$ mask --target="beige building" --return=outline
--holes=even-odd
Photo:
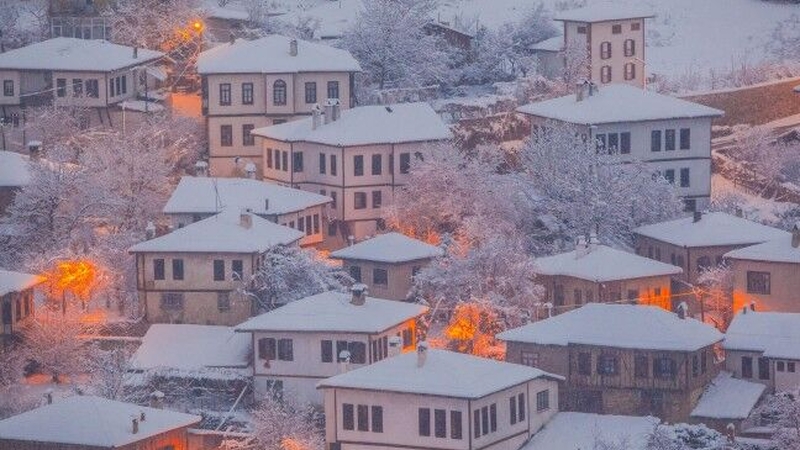
[[[212,216],[224,209],[244,210],[249,211],[265,219],[289,228],[296,229],[304,234],[300,241],[300,246],[313,246],[322,243],[328,206],[333,200],[329,197],[262,181],[244,178],[211,178],[200,176],[196,177],[183,177],[162,211],[170,218],[173,230]]]
[[[402,448],[406,449],[501,450],[517,450],[537,432],[545,426],[558,411],[560,377],[538,369],[442,350],[429,350],[423,342],[415,352],[389,358],[378,363],[329,378],[317,384],[325,394],[326,439],[328,448],[345,450]]]
[[[5,214],[6,210],[13,202],[17,192],[25,186],[29,184],[30,180],[29,159],[25,156],[17,153],[5,151],[0,151],[0,217]]]
[[[433,145],[449,140],[453,134],[427,103],[413,103],[379,106],[365,106],[341,111],[335,102],[331,102],[308,118],[287,123],[255,130],[264,160],[263,175],[266,180],[329,196],[334,200],[329,215],[326,243],[331,248],[341,247],[352,237],[357,240],[373,235],[381,228],[385,208],[391,205],[394,196],[408,179],[412,158],[423,159]]]
[[[259,306],[252,298],[241,292],[261,264],[263,254],[275,246],[296,244],[305,234],[266,220],[253,213],[225,210],[219,214],[191,224],[165,235],[142,242],[130,248],[129,252],[136,256],[137,288],[141,304],[145,305],[145,317],[151,323],[182,323],[212,325],[235,325],[252,316]]]
[[[252,334],[254,370],[254,389],[257,399],[272,391],[293,397],[303,402],[322,403],[322,397],[315,387],[319,381],[342,372],[375,363],[391,355],[413,350],[417,340],[417,320],[429,310],[425,306],[367,297],[364,285],[356,284],[350,294],[330,291],[295,301],[251,319],[237,326],[236,331]]]
[[[545,287],[545,298],[553,307],[536,312],[541,319],[551,314],[560,314],[579,307],[587,303],[600,302],[641,304],[658,306],[669,311],[673,310],[671,299],[671,277],[683,273],[679,267],[646,258],[593,242],[595,237],[588,244],[581,238],[573,251],[536,259],[537,273],[537,281]]]
[[[790,236],[786,234],[773,240],[731,251],[723,255],[733,271],[734,283],[734,305],[736,309],[755,303],[759,311],[768,311],[800,313],[800,224],[795,224]]]
[[[36,286],[44,282],[44,278],[36,275],[12,271],[0,270],[0,350],[2,350],[6,340],[20,332],[34,315],[35,309],[35,299],[34,290]]]
[[[203,114],[206,119],[210,169],[213,176],[243,176],[246,163],[254,163],[260,176],[264,167],[261,148],[255,142],[252,130],[311,115],[313,107],[330,99],[338,99],[343,108],[352,107],[355,102],[353,90],[355,73],[361,71],[359,64],[347,51],[334,48],[325,44],[308,42],[277,35],[271,35],[252,41],[239,40],[215,47],[200,54],[197,64],[198,72],[202,77]]]
[[[342,260],[344,268],[356,282],[366,284],[370,293],[381,298],[396,300],[407,300],[413,283],[413,277],[433,259],[443,254],[443,249],[395,232],[389,232],[363,241],[331,253],[330,258]]]

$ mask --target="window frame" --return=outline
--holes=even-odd
[[[244,82],[241,86],[241,99],[242,105],[254,105],[254,82]]]
[[[273,82],[272,86],[273,92],[273,106],[287,106],[287,86],[286,82],[282,79],[278,79]]]
[[[309,82],[305,82],[304,84],[305,104],[313,104],[317,103],[317,83],[313,81]]]
[[[232,88],[231,83],[219,83],[219,106],[229,106],[232,104],[231,93]]]
[[[231,124],[220,124],[220,147],[233,147],[233,129]]]
[[[607,60],[612,58],[612,46],[610,41],[602,41],[600,44],[600,59],[603,60]]]
[[[327,82],[327,99],[339,99],[340,97],[339,81],[332,80]]]

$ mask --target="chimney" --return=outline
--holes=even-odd
[[[587,92],[588,96],[590,97],[598,93],[599,93],[599,86],[597,86],[594,82],[590,82],[588,83]]]
[[[736,426],[732,422],[727,424],[726,429],[726,435],[728,443],[733,444],[736,442]]]
[[[417,368],[421,368],[425,365],[427,357],[428,350],[428,346],[427,342],[423,341],[418,344],[417,349]]]
[[[146,240],[150,240],[156,237],[156,227],[152,221],[149,221],[146,226],[145,228],[145,232]]]
[[[577,237],[577,242],[575,248],[575,253],[576,259],[583,257],[587,254],[587,244],[585,236],[581,235]]]
[[[163,401],[166,395],[162,392],[157,390],[152,392],[149,396],[150,407],[158,409],[161,409],[163,405]]]
[[[325,103],[326,119],[327,122],[327,117],[330,112],[330,122],[337,121],[340,117],[341,112],[340,103],[338,99],[328,98]]]
[[[146,418],[145,412],[143,411],[144,410],[140,411],[140,416],[139,418],[140,422],[145,422]]]
[[[589,91],[590,89],[590,82],[586,80],[576,84],[576,102],[580,102],[590,95]]]
[[[702,217],[702,212],[700,211],[694,211],[693,214],[693,222],[696,223],[700,221]]]
[[[791,244],[793,248],[797,248],[800,247],[800,222],[796,222],[791,231],[792,235]]]
[[[334,111],[332,102],[328,101],[326,101],[324,105],[324,123],[327,124],[333,121]]]
[[[754,312],[756,311],[756,305],[755,301],[751,301],[749,305],[750,310]]]
[[[194,166],[195,170],[195,176],[200,177],[207,177],[208,175],[208,163],[204,161],[197,161]]]
[[[291,56],[297,56],[298,54],[298,42],[296,39],[292,39],[289,44],[289,52]]]
[[[388,339],[388,356],[390,357],[397,356],[401,354],[402,344],[402,340],[400,336],[393,336]]]
[[[741,207],[736,207],[735,210],[735,216],[741,218],[745,217],[744,216],[743,211]]]
[[[138,48],[139,47],[135,46],[133,48],[133,59],[138,59]]]
[[[349,365],[351,361],[351,353],[347,350],[341,350],[338,355],[338,359],[340,366],[340,373],[346,373],[349,369]]]
[[[251,179],[255,179],[256,177],[256,166],[254,163],[250,162],[245,165],[245,170],[247,178]]]
[[[743,306],[742,309],[741,313],[743,314],[747,314],[748,308],[747,306]]]
[[[52,404],[53,402],[53,389],[49,388],[44,392],[44,397],[46,398],[47,404]]]
[[[243,211],[240,215],[240,225],[242,228],[249,229],[252,227],[252,215],[248,212],[250,211]]]
[[[312,109],[312,130],[316,130],[321,124],[321,116],[322,114],[321,107],[317,104],[316,103]]]
[[[268,212],[269,210],[269,200],[267,197],[264,202],[264,206],[265,212]]]
[[[236,40],[235,34],[231,32],[229,36],[229,41],[231,45],[234,45]]]
[[[32,140],[27,142],[27,147],[28,153],[30,158],[34,160],[38,160],[41,155],[42,143],[41,141]]]
[[[367,290],[367,286],[361,283],[357,283],[352,285],[350,289],[352,294],[350,304],[357,306],[361,306],[365,304],[366,294]]]
[[[678,306],[676,311],[679,319],[686,319],[686,318],[688,314],[688,306],[686,302],[681,302]]]
[[[132,418],[132,432],[133,434],[137,434],[139,430],[139,421],[137,417],[133,417],[135,418]]]
[[[589,252],[594,251],[596,250],[599,244],[599,239],[595,231],[590,234],[588,249]]]

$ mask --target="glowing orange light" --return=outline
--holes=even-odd
[[[198,21],[195,21],[192,25],[192,26],[197,32],[202,31],[203,27],[203,26],[202,22]]]
[[[98,272],[97,268],[91,261],[85,260],[70,260],[57,263],[56,267],[48,277],[51,283],[52,288],[62,294],[68,291],[80,298],[85,299],[96,285]]]
[[[451,320],[444,332],[445,336],[450,340],[451,349],[464,353],[499,359],[504,359],[504,351],[494,337],[498,332],[503,331],[500,327],[500,319],[497,314],[492,308],[485,304],[474,302],[462,303],[454,308]]]

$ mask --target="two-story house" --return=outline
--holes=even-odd
[[[370,292],[380,297],[395,300],[406,300],[413,283],[413,277],[434,258],[443,255],[443,249],[395,232],[389,232],[330,253],[330,258],[342,260],[344,268],[356,282],[366,284]]]
[[[112,109],[154,88],[158,80],[152,74],[159,72],[165,56],[162,52],[113,44],[107,41],[57,37],[0,54],[0,80],[2,87],[0,98],[0,110],[5,121],[15,127],[21,126],[22,110],[26,107],[47,104],[72,107],[86,108],[90,113],[80,117],[88,124],[100,123],[111,126],[115,125],[116,115],[112,116]]]
[[[424,159],[434,145],[445,142],[452,137],[452,132],[427,103],[365,106],[340,111],[337,102],[328,102],[322,111],[317,109],[309,118],[254,130],[263,152],[263,177],[267,180],[330,196],[334,201],[329,213],[330,222],[325,237],[333,248],[341,247],[352,236],[357,240],[373,235],[380,229],[385,208],[391,205],[394,196],[408,179],[412,158]]]
[[[726,352],[726,369],[738,378],[755,381],[766,385],[773,391],[793,391],[800,387],[800,313],[758,312],[744,307],[734,318],[726,332],[723,347]]]
[[[558,412],[559,383],[563,378],[538,369],[449,351],[428,348],[424,341],[415,352],[393,357],[372,365],[338,375],[322,381],[317,385],[325,394],[326,440],[329,449],[371,449],[402,448],[406,449],[517,450]]]
[[[329,197],[314,193],[247,178],[182,177],[162,211],[169,217],[173,228],[180,228],[219,213],[222,209],[246,210],[270,221],[303,232],[304,236],[300,241],[300,245],[309,246],[321,243],[323,239],[323,230],[327,221],[326,206],[333,200]]]
[[[4,270],[0,270],[0,350],[5,346],[5,341],[21,331],[34,314],[35,307],[34,294],[34,288],[46,280],[38,275]]]
[[[417,320],[429,310],[425,306],[377,298],[367,297],[364,284],[354,284],[351,293],[326,292],[301,299],[253,318],[237,326],[236,331],[252,334],[254,354],[254,390],[257,398],[272,393],[292,396],[301,401],[321,404],[322,398],[315,388],[317,382],[346,370],[372,364],[394,354],[413,350],[417,340]]]
[[[145,306],[145,317],[151,323],[182,323],[231,326],[240,323],[254,314],[259,305],[242,290],[261,265],[263,254],[276,246],[296,244],[305,234],[300,231],[276,224],[253,213],[224,210],[219,214],[183,227],[162,236],[147,240],[133,246],[128,251],[136,256],[137,286],[140,303]]]
[[[13,202],[17,192],[30,183],[30,171],[28,166],[29,162],[27,157],[18,153],[4,151],[0,151],[0,217],[4,214],[7,209]]]
[[[337,98],[344,109],[354,106],[354,74],[361,71],[360,65],[349,52],[323,44],[304,41],[278,35],[271,35],[253,41],[239,40],[218,46],[203,52],[198,57],[197,68],[202,80],[203,114],[206,119],[210,173],[215,176],[241,175],[246,163],[255,163],[261,175],[263,164],[261,148],[255,143],[251,130],[311,115],[314,105]]]
[[[532,125],[532,139],[536,138],[540,130],[559,125],[569,124],[588,139],[598,152],[612,154],[622,163],[634,161],[643,161],[676,186],[688,209],[692,211],[705,209],[710,201],[711,183],[711,123],[713,118],[722,116],[723,112],[719,110],[625,84],[616,84],[600,87],[592,83],[584,83],[577,86],[576,94],[521,106],[516,110],[529,118]]]
[[[112,26],[114,19],[109,13],[116,2],[112,0],[49,0],[47,14],[50,21],[50,37],[72,37],[81,39],[112,40]]]
[[[538,317],[546,317],[551,314],[559,314],[592,302],[608,302],[617,303],[624,301],[634,304],[654,305],[671,311],[673,307],[671,299],[671,277],[682,272],[679,267],[646,258],[596,243],[596,238],[592,237],[588,243],[580,237],[574,251],[536,259],[537,280],[545,289],[545,298],[552,306],[552,310],[538,312]]]
[[[734,303],[736,307],[756,303],[759,310],[800,313],[800,223],[794,225],[790,235],[784,235],[776,239],[731,251],[724,255],[726,261],[732,269],[734,282]]]
[[[670,422],[687,420],[707,384],[719,373],[718,356],[714,349],[724,337],[715,328],[690,318],[682,311],[676,314],[655,306],[590,303],[572,311],[500,333],[496,336],[507,343],[506,361],[533,366],[567,377],[560,391],[560,410],[627,415],[654,415]]]

